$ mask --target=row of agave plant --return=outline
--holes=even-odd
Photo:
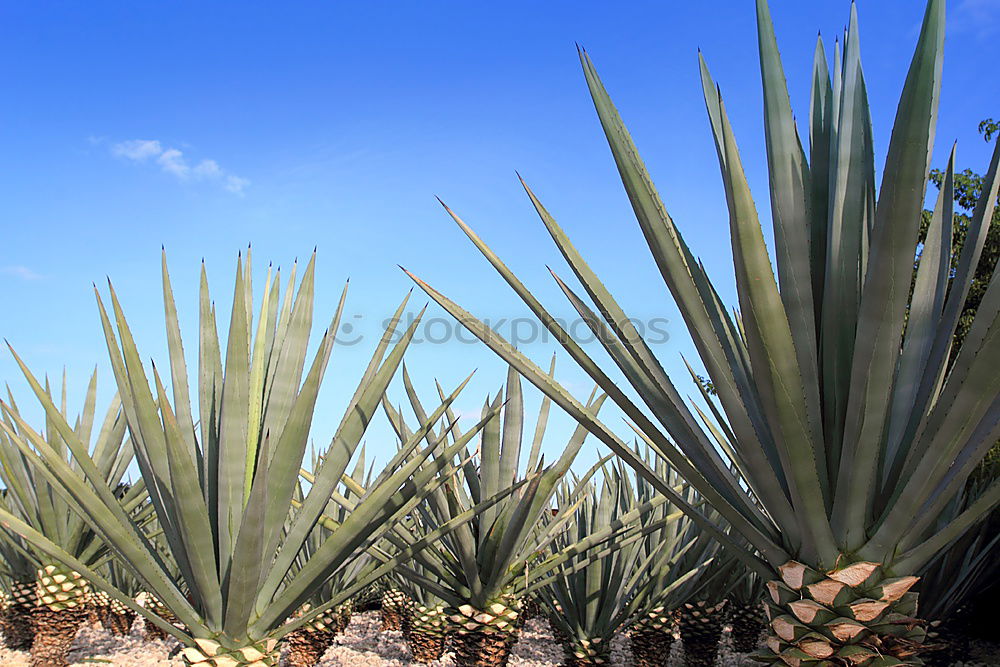
[[[585,403],[460,306],[416,277],[417,284],[510,365],[507,383],[472,428],[460,429],[452,406],[466,383],[423,403],[404,368],[407,411],[385,398],[420,319],[398,332],[405,299],[379,342],[329,445],[307,457],[310,427],[347,294],[343,294],[311,360],[306,358],[314,306],[314,261],[299,280],[269,273],[256,310],[249,258],[238,263],[228,334],[222,341],[203,269],[196,373],[190,373],[165,260],[163,286],[169,356],[165,365],[146,367],[113,288],[96,298],[118,393],[98,426],[93,380],[81,415],[72,421],[65,403],[14,354],[46,417],[43,430],[28,425],[11,395],[0,404],[4,576],[9,580],[7,638],[27,635],[22,615],[32,619],[34,664],[59,664],[89,608],[106,601],[180,640],[187,665],[274,665],[283,643],[310,665],[349,615],[351,600],[377,582],[392,581],[384,606],[388,624],[396,609],[417,658],[432,659],[450,639],[460,665],[503,665],[530,606],[541,607],[572,664],[605,664],[615,632],[629,632],[637,664],[662,664],[678,628],[694,664],[711,664],[724,602],[752,623],[759,608],[768,634],[757,658],[786,665],[919,665],[929,646],[928,613],[946,618],[979,583],[996,579],[995,508],[1000,498],[998,475],[970,477],[1000,433],[1000,273],[995,271],[968,332],[956,350],[953,336],[981,256],[1000,182],[1000,148],[995,150],[959,256],[952,266],[954,157],[952,153],[924,243],[918,242],[940,94],[945,1],[929,0],[876,189],[874,145],[855,9],[831,67],[821,40],[814,57],[807,152],[797,132],[767,2],[756,0],[776,275],[719,89],[700,58],[704,94],[728,203],[739,309],[730,310],[674,224],[586,52],[580,53],[587,84],[642,232],[691,336],[714,391],[689,405],[621,307],[530,188],[527,195],[586,295],[556,276],[557,283],[618,369],[597,362],[463,220],[447,212],[598,388]],[[398,434],[398,449],[380,473],[366,469],[361,439],[380,408]],[[580,424],[555,462],[546,465],[539,452],[553,403]],[[525,467],[521,467],[524,423],[521,377],[545,395]],[[570,467],[588,434],[613,452],[576,478]],[[625,414],[639,442],[620,437],[597,413],[608,399]],[[120,484],[133,461],[141,476],[133,485]]]
[[[32,665],[62,665],[78,629],[94,615],[114,633],[126,634],[138,613],[145,617],[148,638],[176,637],[185,645],[182,655],[190,665],[276,664],[283,639],[292,665],[314,665],[350,619],[354,598],[375,583],[394,582],[382,601],[384,614],[397,608],[415,659],[426,662],[441,657],[450,638],[461,665],[503,665],[516,641],[528,600],[545,606],[572,664],[606,664],[615,632],[631,624],[641,664],[657,664],[673,639],[671,615],[702,590],[724,595],[717,543],[649,484],[604,457],[579,479],[569,469],[589,433],[579,425],[556,461],[546,467],[541,451],[552,400],[543,399],[525,466],[521,452],[525,418],[520,376],[511,368],[504,388],[484,406],[481,421],[464,433],[451,406],[465,383],[448,396],[439,384],[431,411],[421,402],[404,365],[402,378],[414,424],[385,395],[417,321],[390,350],[394,329],[386,331],[331,443],[320,455],[307,456],[309,425],[343,300],[307,372],[305,362],[314,286],[314,261],[310,261],[296,294],[290,287],[281,300],[278,274],[268,281],[253,337],[250,259],[239,264],[225,363],[222,359],[206,279],[202,281],[198,396],[209,423],[193,419],[180,333],[165,258],[162,277],[174,394],[170,397],[154,364],[151,388],[112,287],[117,334],[98,297],[120,389],[98,423],[96,372],[89,383],[83,410],[73,418],[67,407],[65,377],[61,397],[21,366],[46,416],[42,431],[29,426],[12,395],[1,402],[0,467],[6,600],[2,629],[10,647],[31,649]],[[377,476],[367,466],[362,440],[366,426],[380,407],[398,437],[398,451]],[[647,451],[643,457],[693,504],[697,495],[667,464]],[[703,655],[714,655],[720,627],[706,633],[697,625],[713,620],[697,605],[689,643],[693,648],[699,631],[710,636]],[[135,485],[121,482],[134,461],[142,474]],[[596,415],[606,397],[594,394],[586,408]]]

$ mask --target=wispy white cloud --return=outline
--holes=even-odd
[[[0,270],[3,274],[12,276],[18,279],[26,281],[34,281],[40,279],[42,275],[23,265],[10,265],[4,267]]]
[[[215,184],[227,191],[236,194],[242,194],[249,185],[250,181],[224,170],[214,159],[203,159],[193,164],[187,158],[181,150],[173,147],[166,147],[158,140],[136,139],[116,143],[111,146],[111,153],[119,158],[136,163],[154,163],[164,172],[184,182],[198,181]]]
[[[973,33],[977,38],[985,38],[1000,33],[1000,0],[961,0],[954,12],[954,17],[951,24],[953,29],[959,32]]]
[[[162,153],[163,149],[159,141],[153,140],[130,140],[114,144],[111,148],[113,155],[135,161],[145,161]]]

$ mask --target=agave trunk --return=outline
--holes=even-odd
[[[911,664],[921,664],[917,655],[924,649],[921,645],[926,635],[924,623],[917,618],[917,595],[909,589],[918,581],[914,576],[888,577],[877,563],[859,561],[834,571],[823,573],[791,560],[779,568],[779,578],[767,583],[770,598],[766,607],[770,628],[767,649],[758,655],[768,662],[783,662],[793,667],[813,663],[854,665],[892,658]]]
[[[381,607],[381,631],[397,630],[401,630],[403,625],[403,615],[409,602],[409,597],[404,593],[397,589],[391,589],[383,593]]]
[[[633,655],[633,660],[636,667],[665,667],[669,661],[672,645],[674,641],[673,628],[677,616],[676,612],[666,612],[661,608],[653,610],[634,623],[629,632],[629,636]]]
[[[86,620],[88,614],[87,609],[81,606],[54,611],[45,605],[40,605],[33,610],[31,618],[34,633],[29,664],[33,667],[63,667],[68,664],[67,655],[77,633]]]
[[[169,634],[164,630],[152,623],[145,621],[143,635],[147,641],[165,641],[169,638]],[[178,618],[168,610],[164,609],[154,612],[159,616],[168,622],[174,625],[178,625]]]
[[[406,619],[407,631],[405,635],[407,644],[415,662],[427,663],[441,658],[445,650],[448,632],[448,620],[442,605],[428,607],[420,605],[412,607]]]
[[[351,618],[353,607],[349,602],[335,607],[320,614],[314,618],[305,625],[305,629],[313,630],[317,632],[330,632],[336,634],[343,631],[347,626]],[[305,604],[300,609],[297,616],[301,616],[307,613],[311,608],[311,604]]]
[[[87,598],[86,606],[88,610],[87,622],[91,625],[98,627],[103,626],[104,619],[109,613],[111,599],[109,595],[103,591],[92,591]]]
[[[584,639],[577,637],[573,637],[564,642],[565,658],[564,662],[567,667],[586,667],[598,665],[611,665],[611,643],[607,638],[596,637],[592,639]]]
[[[353,605],[346,603],[320,614],[304,626],[286,636],[284,641],[288,648],[287,661],[293,667],[310,667],[318,663],[338,634],[344,630],[349,622]],[[307,604],[302,606],[297,615],[300,616],[310,611],[311,605]]]
[[[89,586],[79,573],[56,565],[48,565],[39,570],[36,585],[38,604],[31,613],[31,618],[34,634],[31,650],[30,664],[34,667],[61,667],[67,664],[66,655],[77,633],[90,614],[85,603],[89,595]]]
[[[195,638],[196,647],[186,647],[181,652],[185,664],[194,667],[277,667],[280,651],[276,649],[278,641],[271,639],[236,648],[226,648],[213,640],[201,638]]]
[[[738,653],[747,653],[755,651],[759,646],[761,635],[766,625],[761,604],[731,604],[729,618],[731,626],[731,634],[733,650]]]
[[[25,650],[31,647],[33,636],[31,613],[36,606],[37,594],[34,582],[29,583],[13,581],[11,585],[6,607],[2,614],[2,630],[6,646],[14,650]]]
[[[335,616],[333,630],[336,633],[343,633],[350,623],[354,609],[354,605],[352,601],[347,602],[338,606],[334,610]]]
[[[477,609],[469,605],[462,605],[451,613],[450,618],[455,627],[454,645],[458,667],[505,667],[508,663],[512,648],[516,644],[519,634],[518,621],[520,606],[516,600],[508,597],[503,597],[486,605],[484,610]]]
[[[330,630],[317,630],[311,627],[304,627],[290,633],[285,639],[288,648],[288,652],[286,657],[289,667],[311,667],[318,664],[329,647],[334,641],[337,632]]]
[[[679,610],[678,623],[681,638],[684,644],[685,664],[689,667],[711,667],[715,662],[724,621],[723,611],[725,605],[724,601],[713,605],[702,601],[687,603]]]
[[[114,635],[123,636],[129,635],[136,616],[136,613],[116,600],[112,600],[107,609],[102,619],[102,623],[105,629]]]
[[[140,594],[141,601],[140,604],[151,611],[164,620],[173,625],[180,627],[181,625],[179,619],[154,596],[151,594]],[[166,641],[169,635],[165,630],[147,620],[144,623],[144,638],[148,641]]]

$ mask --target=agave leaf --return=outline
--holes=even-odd
[[[900,352],[900,342],[913,264],[913,257],[924,196],[940,93],[944,32],[944,0],[930,0],[897,112],[876,207],[869,260],[860,302],[857,338],[867,343],[855,347],[851,370],[851,390],[845,419],[844,444],[833,511],[834,530],[846,547],[859,546],[864,539],[865,518],[870,512],[875,489],[878,455],[891,398],[892,379]]]
[[[778,277],[781,287],[780,295],[787,318],[802,379],[802,387],[820,479],[827,480],[819,401],[819,375],[815,352],[817,348],[816,321],[813,303],[810,228],[812,224],[812,178],[808,162],[801,144],[791,106],[770,13],[766,0],[756,0],[761,73],[763,86],[765,135],[768,156],[769,178]]]
[[[284,430],[301,385],[310,333],[312,327],[315,286],[315,262],[316,256],[314,251],[305,269],[295,299],[290,299],[294,283],[294,268],[288,286],[275,340],[281,342],[280,353],[276,359],[273,354],[270,363],[274,367],[269,377],[273,378],[268,389],[268,410],[264,417],[262,433],[279,433]]]
[[[795,349],[789,321],[774,278],[759,222],[721,97],[710,97],[705,100],[708,105],[718,105],[722,134],[716,137],[719,153],[725,156],[721,163],[729,207],[737,285],[756,381],[770,423],[780,443],[808,443],[809,447],[779,447],[786,476],[789,481],[793,504],[805,510],[797,516],[801,535],[811,537],[803,543],[803,553],[817,555],[825,562],[835,558],[838,552],[829,524],[820,519],[825,513],[826,480],[820,478],[817,462],[823,454],[822,444],[814,443],[819,434],[811,425],[808,392],[803,386],[803,374],[796,357],[786,354],[786,350]]]
[[[191,413],[187,369],[175,302],[168,272],[165,248],[161,253],[161,263],[162,285],[170,364],[170,375],[177,421],[180,427],[180,433],[188,451],[193,458],[196,454],[195,431],[193,418]]]
[[[906,453],[898,454],[922,378],[942,313],[947,293],[951,268],[952,229],[954,194],[954,172],[955,150],[954,146],[947,167],[945,180],[932,214],[916,275],[906,329],[906,333],[896,378],[884,465],[887,475],[898,475]]]
[[[267,347],[267,326],[270,309],[271,283],[271,272],[269,267],[265,285],[261,312],[256,333],[253,337],[253,348],[250,358],[247,425],[248,429],[245,458],[243,489],[244,506],[248,501],[258,457],[258,450],[261,437],[261,420],[264,401],[264,389]],[[248,284],[248,296],[253,301]],[[248,308],[248,312],[252,317],[252,306]],[[248,334],[250,320],[248,315]]]
[[[810,160],[809,165],[811,177],[810,230],[810,260],[812,272],[813,303],[818,327],[822,323],[823,297],[825,286],[827,239],[830,199],[830,168],[832,140],[834,129],[833,123],[835,100],[822,37],[818,35],[814,58],[810,105]]]
[[[269,562],[264,550],[266,546],[266,518],[271,499],[269,491],[267,465],[260,465],[256,471],[234,545],[234,554],[230,568],[223,580],[226,596],[225,622],[222,630],[232,637],[240,637],[248,626],[255,607],[254,602],[261,588],[261,580]],[[269,442],[265,436],[264,446]]]
[[[248,440],[250,351],[248,314],[246,304],[245,274],[240,260],[238,260],[225,363],[225,379],[223,383],[219,421],[219,506],[218,510],[219,540],[219,559],[221,568],[225,571],[230,567],[244,506],[244,480],[246,464],[246,449]]]
[[[214,535],[218,530],[218,483],[219,445],[217,435],[217,427],[221,405],[222,375],[221,354],[217,330],[214,305],[210,298],[206,270],[203,262],[201,268],[199,291],[200,291],[199,308],[200,323],[199,330],[199,418],[203,460],[202,478],[206,487],[210,516]],[[105,336],[109,335],[108,327],[105,327]],[[120,376],[116,374],[116,378],[121,380]]]
[[[206,623],[211,627],[219,627],[222,620],[223,608],[218,569],[207,507],[202,496],[196,469],[186,448],[181,428],[166,399],[166,392],[154,366],[154,375],[165,428],[171,495],[176,501],[179,518],[176,524],[188,558],[186,562],[190,568],[189,585],[197,591],[198,598],[205,601]]]
[[[280,431],[264,434],[269,438],[273,438],[276,443],[272,448],[275,454],[264,456],[263,461],[270,461],[264,466],[267,472],[262,483],[272,488],[272,496],[266,508],[264,520],[265,538],[264,553],[270,554],[274,552],[284,530],[288,504],[294,491],[294,484],[299,466],[295,463],[301,461],[304,456],[322,376],[333,348],[335,335],[343,307],[343,294],[333,322],[324,335],[303,385],[294,399],[287,420]]]

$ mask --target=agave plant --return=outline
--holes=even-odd
[[[51,406],[55,415],[48,418],[44,431],[35,431],[23,418],[11,394],[6,402],[0,401],[0,478],[7,490],[0,511],[14,515],[87,567],[95,567],[109,555],[107,545],[87,522],[71,508],[58,487],[31,466],[25,452],[36,446],[45,446],[65,465],[78,473],[80,469],[73,458],[65,440],[71,436],[92,458],[95,473],[90,483],[104,490],[115,489],[121,481],[133,457],[131,445],[125,435],[126,427],[119,398],[113,398],[102,422],[96,423],[97,376],[95,371],[89,383],[83,408],[70,428],[66,397],[67,385],[64,373],[60,405],[57,409],[47,380],[44,389],[37,387],[44,402]],[[14,562],[20,574],[12,614],[30,613],[33,641],[31,645],[31,664],[66,665],[66,654],[78,630],[87,618],[91,587],[81,572],[60,562],[34,544],[25,544],[16,537],[7,543],[22,559]],[[141,488],[136,487],[126,498],[114,501],[133,505],[141,499]],[[25,568],[30,563],[34,572],[32,591],[26,590]],[[13,643],[23,645],[23,636],[13,627]],[[60,420],[68,428],[68,435],[63,434],[54,420]],[[12,626],[20,622],[11,617]]]
[[[445,601],[430,591],[428,587],[423,587],[404,577],[396,576],[397,581],[394,587],[404,594],[407,602],[402,612],[401,626],[406,643],[415,662],[426,663],[441,659],[444,653],[451,628],[451,622],[448,617]],[[437,587],[443,586],[444,582],[437,578],[433,570],[426,568],[417,560],[408,565],[419,579],[431,581]],[[414,527],[415,532],[420,529]]]
[[[722,590],[723,579],[719,574],[732,569],[732,560],[719,552],[719,543],[711,538],[710,533],[689,522],[677,522],[660,530],[643,542],[643,560],[648,563],[648,573],[639,594],[645,605],[633,612],[629,621],[629,635],[634,659],[638,667],[651,667],[665,664],[670,655],[675,633],[686,606],[694,605],[710,625],[718,616],[717,599],[706,609],[705,601]],[[658,479],[665,480],[691,504],[703,504],[697,493],[662,459],[633,448],[651,470],[655,470]],[[699,657],[713,662],[717,648],[716,642],[710,640],[695,647],[696,642],[685,641],[685,660],[689,662]],[[636,490],[640,501],[647,503],[659,496],[656,486],[637,475]],[[707,519],[721,526],[717,513],[707,510]],[[698,637],[711,636],[710,632],[700,632]],[[696,649],[704,651],[705,655],[696,656]]]
[[[637,665],[660,664],[670,652],[671,634],[651,628],[642,635],[643,626],[655,624],[655,619],[666,617],[697,587],[699,577],[707,568],[717,544],[701,537],[703,533],[692,529],[691,522],[641,479],[634,484],[619,464],[606,467],[600,490],[591,484],[578,503],[567,487],[562,494],[560,504],[574,507],[568,530],[558,535],[550,547],[554,555],[591,536],[623,528],[596,551],[584,552],[561,564],[546,580],[540,596],[556,636],[562,642],[566,655],[565,664],[575,666],[610,664],[612,640],[617,633],[629,624],[636,623],[639,648],[635,655]],[[690,564],[698,558],[705,558],[701,563]]]
[[[478,442],[478,467],[467,450],[455,481],[426,496],[408,539],[386,536],[401,547],[444,524],[474,512],[474,519],[460,526],[418,556],[421,571],[404,564],[396,572],[442,600],[452,628],[457,664],[471,667],[498,667],[506,664],[520,629],[520,599],[554,564],[541,565],[535,556],[544,549],[564,521],[539,522],[548,513],[550,500],[586,438],[586,429],[577,428],[556,463],[546,466],[540,453],[551,401],[543,399],[527,462],[528,477],[519,475],[525,414],[519,375],[511,368],[508,373],[506,387],[484,405],[484,418],[502,408],[503,416],[489,419]],[[456,457],[445,444],[460,434],[454,412],[445,412],[446,423],[437,431],[426,430],[427,445],[435,450],[434,459],[451,460]],[[412,409],[422,424],[430,420],[407,373],[403,372],[404,383]],[[384,407],[401,441],[413,438],[399,410],[385,400]],[[595,414],[604,400],[604,396],[593,398],[585,409]],[[476,511],[477,507],[492,500],[496,503]]]
[[[953,158],[915,271],[917,239],[939,104],[944,36],[945,0],[929,0],[897,112],[879,189],[875,183],[873,138],[854,7],[843,47],[830,70],[821,39],[815,53],[807,155],[793,116],[767,2],[756,3],[777,278],[775,274],[720,91],[701,60],[705,98],[729,207],[739,312],[731,315],[670,217],[587,53],[580,54],[588,86],[629,198],[657,265],[682,315],[717,395],[711,401],[719,432],[701,426],[654,354],[530,188],[530,199],[597,311],[562,280],[557,281],[647,408],[639,407],[577,343],[489,248],[453,213],[455,220],[582,368],[750,547],[727,535],[715,534],[768,581],[771,636],[764,659],[788,663],[916,661],[924,635],[912,589],[924,564],[986,514],[1000,500],[1000,484],[993,484],[975,503],[943,525],[934,523],[998,436],[1000,400],[1000,273],[995,272],[966,338],[950,363],[952,336],[980,256],[997,192],[1000,149],[995,150],[956,270],[951,270]],[[536,365],[439,292],[420,282],[430,295],[663,492],[671,490],[611,432]]]
[[[728,597],[727,619],[730,625],[733,650],[739,653],[747,653],[755,651],[759,645],[765,624],[762,600],[766,594],[765,582],[755,571],[740,569],[734,575],[739,579],[731,587]]]
[[[723,554],[716,557],[702,578],[702,586],[678,607],[676,615],[677,630],[684,647],[684,662],[687,667],[710,667],[715,664],[721,637],[728,616],[731,592],[738,580],[735,574],[743,574],[734,564],[732,557],[726,558],[729,554]]]
[[[172,392],[168,394],[156,366],[147,374],[117,296],[111,287],[111,316],[98,293],[99,311],[136,456],[164,542],[181,573],[178,584],[150,539],[115,498],[80,439],[26,367],[21,367],[44,405],[50,424],[72,454],[72,467],[55,447],[37,438],[20,451],[36,471],[71,501],[70,505],[112,547],[151,595],[177,618],[180,628],[138,605],[78,559],[10,512],[0,510],[5,525],[47,556],[80,574],[185,644],[182,655],[190,665],[275,665],[279,639],[325,613],[395,565],[387,562],[328,601],[285,623],[325,580],[352,561],[449,475],[447,460],[429,459],[429,449],[417,450],[426,430],[421,426],[403,448],[410,456],[398,459],[295,574],[288,574],[349,464],[419,322],[419,317],[389,350],[405,300],[381,339],[299,508],[288,518],[320,388],[344,304],[345,292],[308,368],[304,365],[312,322],[315,258],[310,260],[296,293],[294,274],[281,297],[280,272],[267,278],[255,324],[249,259],[237,263],[234,297],[224,360],[204,270],[201,282],[197,410],[191,405],[187,365],[164,255],[163,286]],[[458,393],[448,395],[431,416],[436,421]],[[449,455],[462,450],[474,431],[448,447]]]
[[[404,616],[407,612],[411,599],[398,585],[398,577],[388,577],[386,581],[387,587],[382,593],[380,599],[380,631],[399,631],[403,629]]]
[[[286,636],[284,640],[288,647],[287,663],[292,667],[310,667],[318,663],[337,635],[344,631],[350,621],[353,610],[353,600],[347,599]],[[361,553],[313,590],[310,597],[295,614],[300,616],[336,597],[358,580],[364,579],[379,563],[367,553]],[[337,525],[343,524],[348,519],[348,510],[331,501],[324,514],[325,521],[320,521],[304,544],[289,573],[292,576],[308,564]],[[347,502],[357,502],[361,496],[355,496],[351,486],[347,485],[338,490]],[[364,469],[365,462],[364,447],[362,447],[352,477],[358,477]],[[300,483],[292,503],[299,508],[306,495]],[[314,471],[320,467],[316,460],[313,465]],[[323,523],[331,523],[331,528],[327,528]]]
[[[25,650],[31,647],[33,636],[31,625],[31,612],[35,606],[36,599],[35,582],[38,568],[30,549],[20,538],[6,531],[0,531],[0,568],[3,594],[0,598],[0,632],[7,647],[16,650]],[[10,491],[4,488],[0,493],[0,506],[7,506],[6,499]]]

